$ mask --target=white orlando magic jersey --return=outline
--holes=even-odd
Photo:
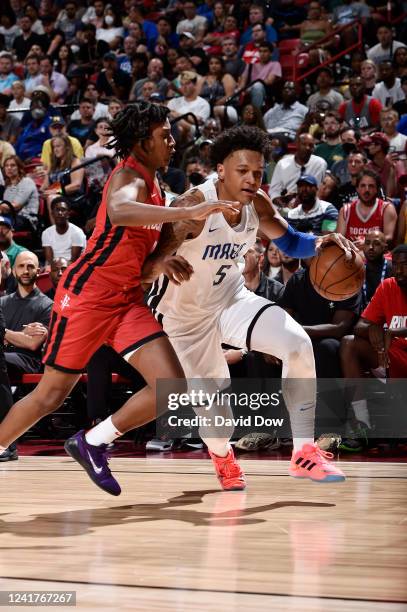
[[[184,242],[178,249],[176,254],[182,256],[192,265],[194,272],[190,279],[177,286],[172,283],[163,275],[156,281],[149,295],[148,304],[159,320],[164,315],[181,318],[195,319],[210,313],[218,313],[230,303],[245,283],[237,261],[255,244],[259,221],[254,204],[243,205],[240,223],[232,228],[227,222],[222,213],[216,213],[209,216],[199,236]],[[197,188],[204,194],[206,201],[219,199],[216,190],[214,182],[211,178]]]

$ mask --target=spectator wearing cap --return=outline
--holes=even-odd
[[[396,160],[394,160],[388,155],[390,147],[390,142],[387,136],[381,132],[375,132],[361,139],[360,144],[367,153],[369,160],[366,167],[379,175],[383,191],[387,198],[399,197],[399,189],[398,180],[400,176],[404,174],[404,165]]]
[[[252,64],[246,65],[245,70],[241,76],[238,83],[239,89],[243,89],[258,79],[264,82],[262,83],[258,82],[253,84],[250,90],[250,97],[252,104],[258,108],[262,107],[266,99],[266,93],[272,94],[273,88],[280,80],[282,75],[280,62],[272,60],[273,44],[266,41],[259,44],[259,62]]]
[[[196,40],[196,45],[202,42],[208,27],[208,22],[206,18],[197,14],[197,3],[193,0],[185,0],[182,6],[185,18],[178,22],[176,29],[176,33],[180,35],[185,32],[189,32],[193,34]]]
[[[332,110],[337,110],[344,100],[342,94],[333,89],[334,78],[331,69],[327,67],[323,67],[318,71],[316,81],[317,91],[309,96],[306,103],[310,111],[316,111],[318,108],[318,104],[322,101],[327,102]]]
[[[264,116],[265,126],[269,134],[279,134],[284,136],[291,141],[295,139],[297,131],[299,128],[308,112],[308,108],[299,102],[297,96],[294,82],[285,82],[282,92],[282,103],[276,104],[268,110]]]
[[[317,196],[318,184],[315,176],[305,174],[300,176],[297,182],[297,200],[298,204],[295,208],[288,210],[288,220],[291,226],[300,231],[311,231],[316,234],[320,235],[335,232],[337,224],[338,212],[336,208],[330,203],[321,199]]]
[[[249,22],[250,24],[248,28],[246,28],[242,35],[240,42],[242,46],[254,39],[253,32],[258,24],[263,24],[265,20],[264,9],[262,5],[254,3],[250,5],[249,12]],[[264,39],[269,42],[273,43],[277,41],[277,33],[273,26],[267,24],[265,27],[266,38]]]
[[[30,106],[30,113],[28,114],[27,121],[16,143],[16,154],[24,161],[36,157],[40,157],[42,151],[42,147],[44,143],[50,136],[49,126],[51,121],[50,112],[50,100],[49,95],[42,91],[38,92],[33,92],[33,95]],[[25,117],[22,118],[24,123]]]
[[[379,126],[380,122],[380,112],[382,108],[380,101],[366,95],[365,90],[365,84],[362,76],[352,76],[349,82],[349,89],[351,96],[350,100],[342,103],[339,107],[338,111],[341,119],[354,129],[360,131],[365,132]]]
[[[142,87],[146,81],[152,81],[156,84],[157,92],[166,98],[168,93],[169,83],[168,79],[164,77],[164,65],[162,60],[158,58],[154,58],[149,61],[147,69],[147,77],[145,78],[136,80],[130,94],[130,101],[140,98]]]
[[[325,114],[322,125],[323,129],[323,141],[315,147],[315,154],[325,159],[328,165],[328,169],[331,169],[333,164],[344,159],[345,155],[340,136],[341,126],[341,121],[339,116],[336,112],[330,111]]]
[[[405,94],[401,86],[400,78],[396,77],[395,70],[391,61],[390,60],[386,60],[379,63],[379,75],[380,81],[375,86],[372,93],[372,98],[379,100],[383,107],[390,107],[395,103],[405,99]]]
[[[63,32],[55,27],[55,18],[51,15],[46,15],[42,20],[44,30],[44,34],[41,36],[41,46],[46,56],[50,57],[52,61],[56,59],[58,55],[58,51],[60,47],[64,41],[64,36]]]
[[[8,107],[9,103],[9,97],[3,94],[0,94],[0,129],[1,137],[5,140],[7,140],[10,144],[14,145],[17,139],[20,129],[19,123],[18,119],[11,114],[7,112]]]
[[[103,69],[99,74],[97,78],[96,85],[102,96],[107,97],[115,96],[121,100],[127,100],[129,95],[131,84],[131,77],[125,72],[118,68],[116,55],[112,51],[107,53],[103,57]]]
[[[180,97],[172,98],[167,105],[171,112],[171,117],[175,119],[187,113],[192,113],[196,118],[199,124],[203,124],[205,120],[209,118],[211,111],[209,103],[197,94],[197,74],[189,71],[180,74],[181,91],[182,95]],[[182,139],[187,139],[194,124],[193,118],[186,117],[178,121],[177,124]]]
[[[52,61],[50,57],[43,57],[40,61],[40,72],[42,76],[42,84],[51,90],[51,101],[62,103],[68,90],[68,80],[64,75],[54,70]]]
[[[30,96],[37,86],[42,84],[42,77],[40,69],[40,56],[36,54],[29,54],[25,60],[26,77],[24,80],[24,84],[26,93]]]
[[[10,216],[4,215],[0,215],[0,251],[5,252],[10,262],[11,269],[14,267],[15,260],[18,254],[22,252],[28,250],[24,246],[17,244],[13,239],[13,223]],[[4,201],[0,203],[3,205]]]
[[[0,94],[3,94],[9,96],[11,95],[11,89],[12,83],[18,80],[18,76],[13,72],[13,58],[11,54],[5,52],[1,52],[0,57]]]
[[[315,146],[315,141],[312,135],[305,133],[298,136],[296,140],[297,150],[295,154],[288,155],[279,160],[275,167],[272,178],[269,190],[269,194],[272,199],[280,196],[285,193],[292,194],[297,192],[297,181],[301,175],[306,174],[313,176],[319,184],[324,177],[327,169],[327,164],[325,160],[313,154]]]
[[[12,83],[11,90],[12,99],[9,104],[8,109],[9,111],[13,111],[12,115],[20,122],[23,119],[24,111],[29,108],[31,100],[25,96],[25,89],[24,82],[17,80]],[[14,112],[14,111],[20,110],[21,108],[21,112]]]
[[[83,148],[79,140],[76,138],[67,134],[65,120],[60,116],[57,115],[52,117],[49,127],[51,137],[44,142],[41,154],[41,161],[46,168],[50,168],[51,164],[51,141],[54,136],[67,135],[71,143],[75,157],[79,159],[83,158]]]
[[[35,183],[31,178],[26,176],[24,165],[20,159],[15,155],[6,159],[2,168],[5,184],[4,199],[10,203],[15,215],[14,226],[16,230],[31,231],[36,229],[38,221],[39,198],[37,189]],[[0,213],[4,215],[10,211],[9,207],[4,204],[0,206]]]
[[[194,67],[197,72],[202,75],[206,74],[208,67],[207,55],[205,51],[201,48],[197,46],[196,37],[190,32],[186,31],[181,33],[179,37],[179,48],[182,53],[186,54],[190,57]]]
[[[32,31],[32,27],[33,23],[32,18],[26,14],[19,19],[19,26],[22,32],[20,36],[16,36],[13,43],[13,47],[16,57],[19,62],[23,62],[34,44],[38,45],[43,49],[43,40],[41,36]]]

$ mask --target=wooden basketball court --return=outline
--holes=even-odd
[[[19,461],[0,465],[1,572],[0,591],[76,590],[76,610],[244,611],[372,611],[395,612],[407,610],[407,486],[407,465],[402,463],[341,463],[348,477],[345,483],[325,485],[291,479],[287,474],[287,461],[246,460],[241,462],[248,476],[248,489],[244,492],[220,492],[209,460],[169,459],[111,459],[111,465],[124,491],[119,498],[110,497],[95,487],[76,463],[66,457],[21,457]]]

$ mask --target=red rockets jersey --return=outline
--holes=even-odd
[[[95,228],[85,250],[79,258],[69,266],[61,281],[65,290],[69,290],[74,294],[79,295],[87,281],[90,279],[114,289],[127,290],[139,286],[142,267],[147,257],[154,249],[160,236],[161,224],[149,226],[128,227],[112,225],[107,213],[107,193],[111,179],[118,170],[124,167],[130,167],[137,171],[145,181],[150,193],[146,203],[164,207],[164,200],[154,182],[144,166],[130,156],[117,165],[106,183],[103,192],[102,199],[97,215]]]

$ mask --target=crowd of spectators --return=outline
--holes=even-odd
[[[210,145],[222,130],[234,124],[256,125],[270,134],[273,154],[264,171],[263,186],[280,212],[296,229],[320,234],[338,231],[354,241],[366,256],[366,281],[361,295],[343,302],[329,302],[316,293],[309,281],[308,262],[292,259],[261,242],[246,257],[245,277],[248,288],[280,303],[302,324],[313,340],[318,377],[346,376],[343,365],[354,326],[374,298],[375,292],[391,275],[391,249],[407,243],[407,49],[406,2],[352,1],[314,0],[307,5],[301,0],[252,1],[122,0],[112,4],[105,0],[4,0],[0,22],[0,248],[3,252],[2,301],[37,295],[36,276],[41,269],[51,273],[50,298],[63,268],[80,255],[93,228],[102,188],[118,157],[109,145],[109,123],[126,104],[139,99],[168,105],[177,151],[169,168],[159,176],[168,201],[216,172],[209,162]],[[30,314],[31,320],[21,317],[15,325],[40,324],[13,346],[14,330],[6,336],[7,354],[19,354],[18,347],[32,346],[37,357],[47,319]],[[19,254],[35,250],[40,263],[31,256],[31,291],[20,293],[25,276],[19,272]],[[231,367],[244,358],[252,363],[246,374],[265,370],[262,356],[250,357],[227,348]],[[407,340],[393,339],[398,348],[393,357],[407,379]],[[372,364],[364,361],[361,352],[361,371],[370,371]],[[275,374],[278,363],[266,363]],[[404,298],[404,321],[406,327],[407,302]]]

